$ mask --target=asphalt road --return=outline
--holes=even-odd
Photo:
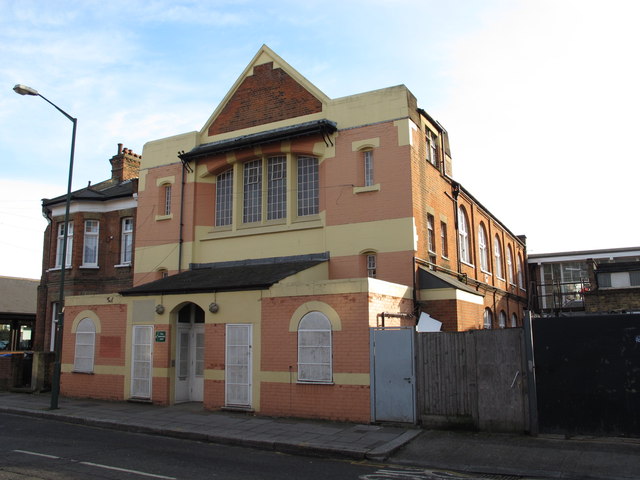
[[[474,478],[465,475],[389,466],[279,454],[274,452],[123,432],[15,415],[0,414],[0,480],[25,480],[36,479],[57,480],[96,479],[179,480],[222,479],[226,480],[247,479],[265,480],[278,479],[297,480],[341,479],[376,480],[421,480],[463,478]]]

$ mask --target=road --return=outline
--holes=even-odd
[[[341,479],[368,480],[430,480],[460,478],[474,478],[466,475],[355,462],[286,455],[268,451],[205,443],[103,429],[23,416],[0,414],[0,480],[71,480],[82,479],[155,480],[246,479],[265,480],[278,479],[297,480]]]

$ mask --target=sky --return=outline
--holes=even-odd
[[[640,28],[640,2],[633,0],[437,0],[259,0],[151,0],[69,1],[47,0],[0,0],[0,276],[40,278],[43,234],[47,224],[41,213],[41,200],[66,193],[72,123],[40,98],[14,94],[14,84],[27,84],[78,120],[73,189],[110,178],[109,159],[116,153],[118,142],[140,154],[148,141],[200,129],[261,46],[265,44],[332,99],[404,83],[418,99],[418,104],[449,131],[454,177],[516,235],[526,234],[528,253],[539,253],[640,246],[640,222],[635,211],[640,174],[640,153],[636,145],[640,123]]]

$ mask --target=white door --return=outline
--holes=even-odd
[[[153,339],[154,326],[133,326],[133,340],[131,386],[131,396],[135,398],[147,399],[151,399],[152,369]]]
[[[251,349],[252,325],[248,324],[228,324],[226,330],[226,360],[225,375],[226,397],[226,405],[230,406],[251,407]]]
[[[204,325],[200,324],[179,324],[177,331],[176,376],[176,389],[175,402],[203,401],[204,367]]]

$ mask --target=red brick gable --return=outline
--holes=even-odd
[[[279,68],[273,69],[273,62],[254,67],[252,76],[245,78],[239,87],[207,130],[209,136],[315,113],[322,111],[322,106],[321,102],[283,70]]]

